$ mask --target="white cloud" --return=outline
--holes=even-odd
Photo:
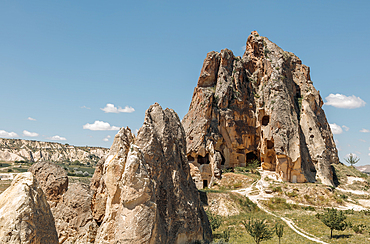
[[[355,153],[349,153],[351,154],[346,154],[345,158],[346,157],[347,158],[352,154],[354,156],[352,157],[357,157],[358,159],[358,157]]]
[[[364,129],[364,128],[360,130],[360,132],[365,133],[369,133],[370,131],[370,130],[366,129]]]
[[[31,137],[35,137],[39,136],[39,134],[35,132],[30,132],[26,130],[24,130],[23,133],[24,136]]]
[[[139,130],[140,129],[135,129],[134,134],[137,135]]]
[[[349,131],[350,128],[344,125],[342,127],[345,131]]]
[[[87,109],[91,109],[88,107],[87,107],[85,105],[79,108]]]
[[[340,108],[352,109],[362,107],[367,103],[360,98],[353,95],[348,97],[342,94],[330,94],[327,98],[326,96],[327,103],[326,101],[325,105],[330,105],[335,107]]]
[[[112,136],[108,135],[102,140],[107,142],[108,140],[109,142],[109,138],[112,138],[110,137]]]
[[[343,132],[342,128],[338,125],[334,123],[335,124],[329,124],[333,134],[341,134]]]
[[[362,153],[358,151],[354,151],[356,152],[355,153],[360,154]]]
[[[14,132],[7,132],[4,130],[0,130],[0,136],[3,137],[11,138],[18,137],[18,135]]]
[[[118,107],[118,108],[113,105],[115,104],[106,104],[106,107],[105,108],[101,108],[101,110],[102,110],[106,113],[131,113],[135,111],[135,109],[131,107],[127,106],[126,105],[124,109],[123,109],[120,107]]]
[[[95,131],[98,130],[119,130],[120,128],[115,126],[111,126],[108,122],[98,121],[96,121],[92,124],[86,123],[88,124],[83,125],[83,129],[87,129]]]
[[[46,138],[48,139],[58,141],[63,141],[68,140],[64,137],[61,137],[57,135],[54,136]]]
[[[360,139],[358,140],[365,143],[366,143],[366,140]]]
[[[26,118],[31,121],[35,121],[37,120],[31,117]]]

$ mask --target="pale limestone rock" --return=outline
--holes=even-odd
[[[45,196],[42,190],[38,185],[36,180],[30,172],[25,172],[27,173],[18,174],[8,189],[0,195],[0,243],[19,244],[57,244],[58,240],[53,217]]]
[[[188,159],[192,166],[192,176],[198,188],[209,186],[220,176],[220,169],[244,166],[255,159],[261,160],[263,169],[274,171],[283,180],[293,182],[313,182],[317,179],[328,185],[333,185],[333,178],[331,164],[339,162],[338,154],[329,125],[322,109],[323,103],[319,93],[314,87],[310,77],[310,70],[294,54],[284,51],[265,37],[259,36],[257,32],[253,32],[248,38],[246,45],[246,50],[243,57],[235,57],[230,50],[224,49],[220,53],[212,52],[207,55],[188,112],[182,121],[186,134]]]
[[[55,220],[55,225],[59,240],[59,243],[68,244],[79,244],[77,243],[85,244],[94,243],[98,227],[98,223],[93,219],[91,207],[91,199],[92,195],[89,187],[80,183],[74,183],[68,187],[68,178],[67,174],[63,168],[53,163],[45,162],[39,162],[30,166],[29,170],[36,178],[44,192],[51,207],[51,210]]]
[[[211,240],[211,232],[207,217],[201,205],[198,192],[190,176],[189,166],[185,153],[186,149],[185,134],[177,115],[173,110],[167,109],[163,111],[159,104],[154,104],[146,111],[145,122],[135,139],[129,128],[122,128],[115,137],[114,141],[109,153],[105,158],[104,162],[99,163],[92,181],[92,188],[94,192],[92,209],[97,220],[102,222],[98,231],[95,243],[186,243],[197,240]],[[105,202],[105,210],[101,209]]]
[[[92,163],[94,164],[98,162],[100,158],[104,156],[109,150],[105,148],[91,147],[77,147],[66,144],[63,144],[51,142],[43,142],[30,140],[12,139],[8,139],[0,138],[0,160],[5,161],[16,161],[27,160],[32,162],[47,161],[52,161],[61,162],[66,160],[73,161],[77,160],[83,163]]]

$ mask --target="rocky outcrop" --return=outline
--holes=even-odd
[[[63,194],[67,191],[68,187],[68,179],[67,172],[61,167],[53,163],[47,162],[40,162],[32,165],[28,170],[35,176],[42,189],[46,196],[48,201],[58,202]]]
[[[323,103],[319,93],[315,88],[311,80],[309,67],[303,65],[300,59],[292,53],[284,51],[265,37],[259,36],[258,32],[253,32],[247,39],[245,54],[241,57],[235,57],[230,50],[225,49],[220,52],[212,52],[208,53],[203,65],[197,86],[194,91],[189,110],[182,121],[186,133],[187,147],[187,154],[192,170],[192,176],[198,188],[209,186],[215,178],[220,177],[220,169],[240,166],[244,166],[256,159],[260,161],[264,170],[275,171],[282,180],[293,182],[313,182],[318,179],[329,185],[333,185],[333,176],[330,164],[339,162],[337,151],[330,128],[322,108]]]
[[[66,171],[61,167],[53,163],[45,162],[39,162],[30,166],[29,170],[36,178],[46,196],[55,220],[55,225],[58,235],[59,243],[70,244],[70,243],[83,244],[94,243],[98,226],[92,215],[91,206],[91,200],[92,194],[88,186],[81,183],[74,183],[68,186],[68,177]]]
[[[190,175],[189,165],[186,158],[186,148],[185,133],[177,115],[173,110],[167,109],[163,111],[159,104],[154,104],[146,111],[144,123],[135,138],[129,128],[122,128],[115,137],[113,144],[104,161],[99,164],[92,181],[92,186],[94,190],[93,203],[92,207],[96,220],[101,223],[96,239],[96,243],[186,243],[197,240],[211,240],[211,231],[207,217],[200,202],[198,192]]]
[[[95,165],[108,151],[108,148],[92,147],[78,147],[70,145],[51,142],[45,142],[30,140],[12,139],[8,139],[0,138],[0,161],[23,161],[38,162],[43,161],[64,162],[68,161],[72,162],[78,160],[79,162],[87,164],[87,163]]]
[[[58,240],[53,217],[49,205],[43,192],[36,180],[30,172],[18,174],[8,189],[0,195],[0,243],[17,244],[57,244]]]
[[[95,243],[96,234],[99,226],[93,218],[91,208],[91,199],[92,195],[89,186],[78,183],[74,183],[69,186],[68,191],[61,197],[60,201],[51,208],[55,219],[55,225],[58,233],[59,243],[70,244],[68,243],[81,244],[91,244]]]

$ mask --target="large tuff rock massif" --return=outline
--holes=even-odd
[[[318,179],[329,185],[333,185],[333,175],[330,164],[339,162],[337,151],[330,128],[322,108],[323,102],[319,93],[314,87],[310,77],[310,68],[302,64],[300,59],[292,53],[284,51],[265,37],[260,36],[255,30],[247,39],[246,50],[242,57],[235,57],[230,50],[225,49],[220,52],[209,52],[203,64],[197,86],[194,91],[189,110],[182,121],[186,134],[188,159],[191,167],[192,176],[198,188],[209,186],[215,178],[220,177],[220,169],[225,168],[243,166],[256,159],[260,161],[264,170],[275,171],[282,180],[293,182],[313,182]]]
[[[0,195],[0,243],[17,244],[58,244],[58,239],[53,216],[45,196],[35,177],[29,172],[18,174],[7,190]]]
[[[77,160],[83,163],[95,164],[108,152],[108,148],[94,147],[78,147],[66,144],[57,143],[53,142],[44,142],[31,140],[13,139],[8,139],[0,138],[0,161],[20,161],[24,160],[32,162],[51,161],[58,162],[73,161]]]
[[[59,239],[59,243],[68,244],[91,244],[95,242],[95,237],[97,232],[98,226],[92,215],[91,206],[91,202],[92,194],[88,186],[81,183],[68,184],[68,178],[67,174],[63,168],[53,163],[45,162],[38,162],[30,167],[29,170],[37,180],[46,196],[49,205],[55,221],[55,226]]]
[[[163,110],[158,104],[154,104],[146,111],[145,120],[136,138],[128,128],[122,128],[115,137],[113,144],[105,159],[99,163],[92,180],[92,187],[94,194],[92,201],[92,208],[94,217],[100,224],[95,243],[186,243],[197,240],[211,240],[211,231],[207,217],[201,204],[198,193],[190,174],[189,166],[186,156],[186,149],[185,132],[176,113],[170,109]]]

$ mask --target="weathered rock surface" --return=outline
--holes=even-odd
[[[92,195],[89,186],[78,183],[74,183],[69,186],[68,191],[61,197],[60,201],[51,208],[55,219],[55,225],[58,233],[59,243],[70,244],[87,244],[94,243],[98,227],[99,227],[93,218],[91,208],[91,199]]]
[[[146,111],[144,123],[135,139],[129,128],[122,128],[115,137],[113,144],[104,162],[99,164],[92,181],[94,192],[92,210],[97,221],[101,222],[95,243],[185,243],[197,240],[211,240],[211,231],[207,217],[200,202],[199,195],[190,175],[189,165],[186,158],[186,148],[185,133],[177,115],[173,110],[167,109],[163,111],[159,104],[154,104]]]
[[[244,166],[256,158],[261,161],[263,169],[274,171],[285,181],[298,182],[313,182],[317,179],[328,185],[333,185],[333,176],[330,164],[339,162],[337,151],[330,128],[322,108],[323,103],[319,93],[315,88],[311,80],[309,67],[303,65],[300,59],[292,53],[284,51],[265,37],[259,36],[257,32],[252,32],[246,43],[246,50],[243,57],[235,57],[230,50],[225,49],[220,52],[210,52],[205,59],[197,85],[194,91],[189,110],[182,121],[186,134],[188,158],[192,169],[192,176],[198,188],[209,186],[216,177],[220,177],[220,168]]]
[[[67,172],[60,166],[53,163],[47,162],[39,162],[33,165],[27,170],[35,176],[38,182],[46,196],[48,201],[52,201],[57,202],[61,197],[68,189],[68,179]]]
[[[12,139],[8,139],[0,138],[0,160],[5,161],[20,161],[24,160],[32,162],[47,161],[60,162],[69,161],[73,162],[73,161],[77,160],[83,163],[95,164],[108,152],[108,148],[94,147],[78,147],[66,144],[57,143],[53,142],[46,142],[30,140]]]
[[[91,200],[92,194],[88,186],[81,183],[73,183],[68,188],[68,177],[66,171],[61,167],[53,163],[45,162],[38,162],[30,167],[29,170],[36,178],[45,194],[55,220],[55,226],[58,234],[59,242],[65,244],[76,243],[74,244],[94,243],[98,226],[92,215],[91,206]]]
[[[11,185],[7,190],[0,195],[0,243],[19,244],[58,244],[58,239],[53,216],[51,212],[45,196],[41,188],[38,184],[34,176],[29,171],[16,176]]]

